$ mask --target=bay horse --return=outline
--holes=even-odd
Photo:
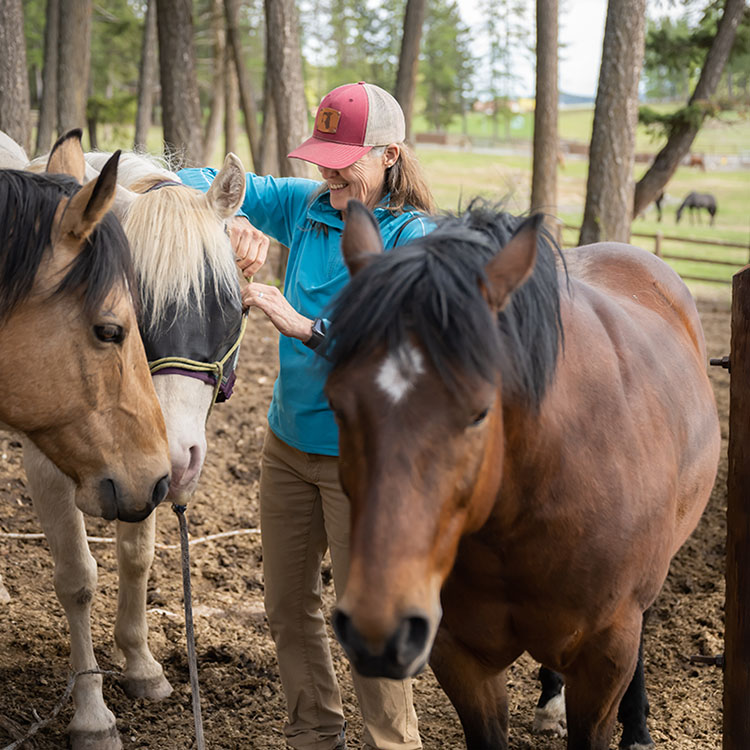
[[[701,209],[707,210],[710,216],[710,224],[713,226],[716,213],[717,213],[717,205],[715,197],[711,194],[707,193],[690,192],[683,201],[676,211],[676,223],[679,223],[682,214],[685,209],[690,209],[691,224],[693,221],[694,213],[697,209],[698,222],[700,223]]]
[[[570,250],[559,260],[537,216],[524,221],[475,202],[463,216],[442,219],[433,233],[386,254],[375,222],[364,205],[350,201],[341,249],[353,278],[335,302],[325,355],[330,367],[325,390],[340,427],[340,478],[352,506],[350,575],[333,617],[334,629],[355,669],[364,675],[400,679],[416,674],[428,661],[461,719],[468,749],[507,748],[506,669],[524,652],[564,676],[568,743],[570,750],[607,750],[620,703],[636,671],[643,616],[665,581],[671,558],[696,526],[714,483],[720,451],[719,419],[707,374],[704,336],[692,296],[674,271],[651,253],[620,243],[602,243]]]
[[[244,320],[241,306],[239,277],[225,225],[244,199],[245,175],[241,161],[230,153],[207,194],[183,185],[174,173],[155,165],[154,160],[140,154],[122,153],[114,209],[130,242],[142,306],[139,325],[166,426],[173,475],[168,500],[186,504],[197,485],[207,451],[205,425],[214,402],[230,396]],[[74,671],[96,668],[90,629],[90,613],[96,582],[96,564],[87,547],[84,519],[71,502],[71,484],[32,445],[23,444],[29,490],[54,558],[56,591],[65,611],[71,631],[71,664]],[[148,576],[154,554],[155,520],[152,515],[140,524],[116,524],[119,588],[114,643],[124,662],[122,686],[129,695],[159,700],[171,694],[172,688],[149,648],[146,597]],[[112,750],[122,747],[114,715],[104,702],[100,675],[86,675],[77,680],[73,695],[76,709],[68,728],[73,749]],[[86,154],[89,175],[104,167],[110,154]]]

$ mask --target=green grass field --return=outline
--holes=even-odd
[[[750,170],[701,172],[694,168],[680,167],[667,187],[662,223],[658,223],[655,205],[650,206],[642,217],[634,219],[632,233],[653,235],[660,231],[663,236],[679,238],[675,240],[662,239],[661,247],[663,254],[715,259],[731,262],[733,266],[713,265],[701,262],[668,260],[682,275],[699,276],[726,283],[734,272],[748,262],[750,251]],[[518,213],[526,211],[529,205],[531,177],[531,158],[526,156],[509,156],[485,152],[453,151],[431,147],[418,148],[418,154],[441,209],[453,210],[467,204],[471,197],[483,196],[494,201],[503,201],[508,211]],[[568,158],[564,168],[558,168],[558,208],[555,213],[567,225],[580,226],[584,206],[588,164],[586,160]],[[692,224],[689,214],[684,213],[679,226],[675,220],[676,209],[686,194],[692,190],[711,193],[716,197],[718,209],[714,227],[709,226],[706,212]],[[681,240],[719,240],[743,245],[743,250],[692,244]],[[634,236],[631,242],[654,251],[654,239]],[[577,244],[578,231],[566,230],[563,235],[564,245]],[[637,163],[635,173],[636,179],[644,172],[645,165]]]

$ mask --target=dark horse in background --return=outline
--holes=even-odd
[[[700,209],[706,209],[710,215],[710,224],[713,225],[715,216],[717,211],[717,205],[715,197],[711,194],[706,193],[690,192],[676,211],[676,224],[680,221],[682,214],[685,209],[690,209],[691,224],[693,221],[693,215],[696,209],[698,209],[698,220],[700,224]]]
[[[336,302],[326,355],[331,364],[326,391],[340,427],[340,476],[352,508],[351,570],[334,618],[334,628],[355,668],[364,675],[403,678],[417,673],[428,661],[461,719],[469,750],[507,749],[508,726],[506,669],[524,652],[564,676],[569,750],[608,750],[620,703],[637,669],[643,615],[658,595],[673,556],[697,524],[714,483],[720,450],[719,420],[707,372],[703,332],[693,299],[675,272],[650,253],[623,244],[603,243],[565,252],[566,271],[536,219],[522,220],[477,204],[461,217],[444,219],[433,233],[386,254],[375,221],[364,206],[350,201],[342,248],[353,279]]]

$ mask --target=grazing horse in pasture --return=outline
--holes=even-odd
[[[676,224],[680,221],[682,214],[685,209],[689,209],[691,222],[693,224],[693,216],[696,209],[698,209],[697,214],[699,224],[701,214],[699,209],[706,209],[710,215],[710,223],[713,227],[715,217],[717,210],[717,205],[715,197],[711,194],[705,193],[690,192],[683,201],[676,211]]]
[[[130,242],[141,301],[139,326],[166,426],[172,470],[169,500],[185,504],[195,490],[207,451],[205,424],[214,402],[230,396],[241,335],[244,329],[238,274],[225,223],[241,204],[245,188],[245,172],[240,160],[231,153],[207,194],[181,184],[175,174],[160,168],[144,156],[127,152],[121,156],[114,210]],[[96,564],[87,547],[84,519],[71,503],[71,487],[67,479],[29,443],[24,445],[24,461],[31,495],[55,561],[55,584],[71,629],[71,661],[74,671],[96,668],[90,630],[90,611],[96,583]],[[146,594],[148,575],[154,555],[155,521],[153,516],[138,524],[116,525],[119,590],[114,640],[125,661],[123,687],[132,696],[159,700],[173,691],[147,643]],[[73,748],[108,750],[121,747],[114,716],[103,700],[101,676],[87,675],[77,679],[74,695],[76,710],[68,728]],[[86,154],[88,172],[94,174],[106,164],[109,154]]]
[[[351,201],[341,247],[353,278],[330,311],[327,394],[340,428],[340,477],[352,507],[351,569],[334,617],[334,629],[354,667],[364,675],[404,679],[430,664],[461,719],[468,749],[507,748],[506,669],[524,652],[564,676],[568,749],[607,750],[621,701],[636,671],[643,617],[665,581],[671,558],[696,526],[714,484],[720,449],[719,422],[706,368],[705,342],[695,303],[679,276],[652,254],[624,244],[604,243],[569,250],[560,262],[537,217],[525,221],[474,203],[462,217],[443,219],[433,233],[386,254],[375,222],[364,205]]]
[[[70,504],[84,512],[109,519],[142,520],[167,495],[169,466],[165,428],[148,370],[130,291],[134,275],[127,241],[117,220],[108,211],[114,197],[118,155],[112,156],[98,178],[81,187],[78,180],[83,178],[83,155],[75,139],[62,138],[49,158],[53,174],[36,175],[13,169],[0,169],[0,418],[0,427],[19,431],[70,485]],[[7,168],[14,160],[1,160]],[[4,600],[8,596],[0,581]]]

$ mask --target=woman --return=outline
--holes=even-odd
[[[433,200],[417,163],[405,144],[404,114],[395,99],[379,87],[362,82],[340,86],[324,97],[317,111],[313,135],[288,155],[317,164],[323,181],[248,175],[241,217],[234,218],[230,232],[240,268],[249,277],[265,261],[269,235],[290,248],[283,294],[274,286],[251,282],[243,291],[243,304],[263,310],[281,334],[279,347],[280,367],[268,416],[269,424],[261,461],[260,499],[266,612],[276,646],[282,684],[288,706],[287,741],[292,748],[328,750],[345,748],[345,722],[321,607],[321,561],[329,546],[336,592],[343,594],[349,567],[349,506],[338,480],[338,430],[324,394],[325,370],[314,350],[325,337],[324,309],[349,279],[339,248],[349,199],[361,200],[375,213],[386,249],[424,235],[433,227],[424,215],[434,212]],[[365,727],[366,749],[421,748],[410,683],[352,676]],[[178,174],[185,183],[207,191],[216,169],[185,169]]]

